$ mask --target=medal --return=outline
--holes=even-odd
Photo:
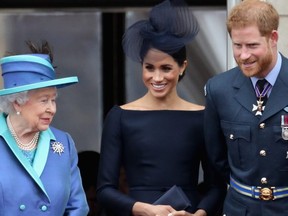
[[[256,111],[255,115],[257,116],[258,115],[262,115],[262,111],[264,111],[265,107],[266,106],[263,106],[264,101],[261,101],[261,97],[258,101],[257,99],[257,107],[254,103],[253,105],[252,112]]]
[[[288,140],[288,115],[281,115],[281,123],[282,133],[282,137],[284,140]]]
[[[257,98],[258,98],[257,103],[257,105],[253,104],[252,112],[256,111],[255,116],[260,115],[261,117],[263,110],[264,112],[265,107],[265,103],[267,99],[267,95],[271,88],[272,88],[272,84],[271,86],[265,79],[264,86],[261,87],[259,84],[259,86],[256,84],[255,90]],[[262,79],[261,81],[263,81]]]

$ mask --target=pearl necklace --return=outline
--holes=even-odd
[[[14,129],[10,120],[9,115],[7,117],[7,124],[9,129],[17,144],[20,149],[27,151],[31,151],[36,148],[38,142],[39,136],[39,132],[35,133],[34,137],[32,139],[29,143],[25,144],[21,142],[16,133]]]

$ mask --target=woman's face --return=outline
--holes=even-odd
[[[18,105],[17,111],[21,111],[21,116],[24,120],[24,124],[26,124],[26,127],[31,128],[32,131],[42,131],[48,129],[48,128],[51,123],[56,112],[56,103],[57,91],[55,87],[46,87],[48,88],[43,88],[29,91],[28,96],[29,96],[29,100],[23,105]]]
[[[173,58],[173,57],[159,50],[153,48],[149,50],[144,58],[142,66],[142,79],[150,94],[157,98],[164,98],[176,92],[176,86],[178,82],[179,75],[183,73],[187,64],[186,60],[181,68],[177,63]]]

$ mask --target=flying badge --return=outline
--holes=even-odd
[[[284,140],[288,140],[288,115],[281,115],[281,123],[282,133],[282,137]]]
[[[256,111],[255,115],[257,116],[258,115],[262,115],[263,110],[264,112],[265,106],[263,106],[264,101],[261,101],[261,97],[258,101],[257,99],[257,105],[253,104],[252,112]]]

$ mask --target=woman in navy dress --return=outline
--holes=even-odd
[[[127,30],[123,38],[123,48],[128,57],[142,63],[142,78],[148,92],[142,97],[122,106],[114,106],[106,117],[102,137],[98,182],[97,197],[102,205],[116,216],[162,216],[193,215],[198,216],[215,215],[221,209],[227,186],[221,181],[208,163],[204,147],[203,120],[204,107],[184,100],[177,93],[177,84],[183,78],[187,64],[185,45],[195,37],[199,30],[197,22],[189,9],[183,5],[179,5],[180,1],[170,1],[166,0],[152,9],[149,20],[138,21]],[[174,185],[179,186],[184,192],[190,203],[187,208],[177,209],[173,205],[164,203],[158,204],[152,204]],[[125,170],[128,188],[128,195],[119,190],[119,179],[121,167]],[[201,195],[197,189],[200,163],[203,168],[205,193]]]

